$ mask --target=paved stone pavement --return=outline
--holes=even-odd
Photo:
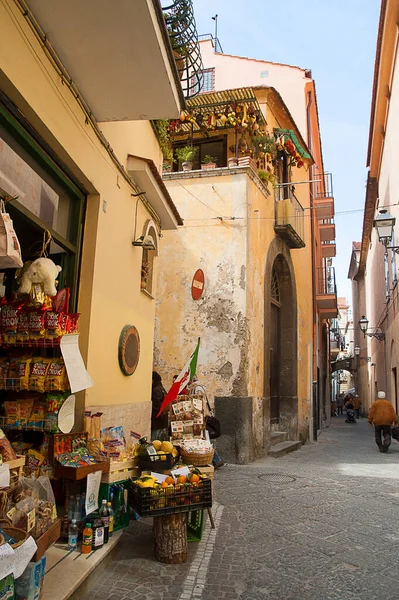
[[[162,565],[154,560],[151,527],[145,519],[137,522],[123,536],[110,569],[97,582],[90,595],[92,600],[220,600],[387,600],[399,598],[399,444],[393,440],[389,454],[379,453],[365,419],[360,419],[355,425],[345,424],[343,417],[337,417],[329,429],[322,432],[317,443],[304,446],[298,451],[279,459],[266,459],[247,466],[230,465],[216,472],[216,504],[213,509],[217,522],[216,532],[206,526],[202,543],[189,543],[189,561],[183,565]],[[271,482],[265,477],[272,474],[290,475],[293,479],[285,483]]]

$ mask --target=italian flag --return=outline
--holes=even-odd
[[[174,401],[182,390],[186,387],[193,378],[196,372],[197,363],[200,344],[200,338],[198,338],[197,345],[193,353],[190,357],[188,361],[165,397],[161,405],[160,410],[156,418],[168,407],[170,403]]]

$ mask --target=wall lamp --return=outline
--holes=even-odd
[[[132,245],[137,247],[141,247],[148,250],[154,250],[156,249],[154,241],[151,235],[144,235],[146,236],[141,236],[136,240],[132,242]]]
[[[371,357],[366,357],[360,356],[360,350],[361,350],[359,346],[357,344],[354,349],[355,356],[357,356],[361,359],[365,360],[365,361],[369,362],[371,361]]]
[[[368,336],[377,339],[378,341],[382,341],[385,340],[385,333],[378,331],[378,328],[374,328],[377,330],[372,332],[368,332],[369,327],[368,326],[369,322],[367,318],[363,315],[359,321],[359,325],[360,329],[364,335],[364,337]]]
[[[374,221],[373,224],[377,231],[378,237],[380,242],[385,246],[386,250],[390,249],[396,253],[399,253],[399,246],[388,246],[392,241],[394,233],[394,226],[397,220],[392,215],[388,213],[386,209],[381,209]]]

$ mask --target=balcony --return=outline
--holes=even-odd
[[[315,175],[314,179],[316,180],[312,187],[313,201],[315,209],[316,218],[320,220],[329,219],[333,218],[335,212],[332,181],[332,177],[331,173],[323,173],[325,174]]]
[[[321,246],[321,250],[322,258],[331,258],[336,256],[336,246],[335,241],[330,241],[328,242],[322,242]]]
[[[289,248],[301,248],[305,247],[304,234],[304,222],[305,212],[302,206],[292,190],[285,186],[279,186],[275,188],[276,201],[275,206],[275,224],[274,229],[277,234],[285,241]]]
[[[321,319],[329,319],[336,318],[338,314],[337,298],[337,294],[335,278],[335,271],[334,267],[328,267],[324,268],[316,268],[316,303]]]
[[[319,223],[320,239],[323,242],[330,242],[334,241],[336,236],[335,225],[333,219],[325,219]]]
[[[28,8],[25,15],[31,22],[37,21],[41,30],[62,62],[80,93],[92,111],[97,121],[111,121],[165,119],[178,117],[185,103],[179,71],[193,75],[192,60],[182,54],[192,52],[195,44],[196,29],[190,0],[184,2],[185,10],[180,12],[186,32],[185,45],[181,43],[180,28],[173,38],[158,0],[137,0],[114,3],[107,0],[97,0],[93,2],[78,0],[27,0]],[[181,69],[177,65],[176,51],[172,49],[171,40],[180,50],[179,57]],[[179,12],[175,1],[170,12]],[[177,15],[173,14],[176,26]]]

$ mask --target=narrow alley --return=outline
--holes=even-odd
[[[331,428],[322,432],[317,444],[304,446],[298,451],[279,459],[266,459],[247,466],[230,465],[216,473],[216,501],[213,510],[217,523],[217,535],[212,533],[208,522],[200,544],[191,543],[189,561],[184,565],[161,565],[153,559],[152,534],[149,520],[142,520],[126,531],[112,562],[98,579],[89,596],[96,600],[186,600],[190,598],[242,600],[272,599],[277,600],[369,600],[397,598],[399,534],[397,523],[397,512],[399,505],[399,444],[393,440],[389,454],[383,455],[378,452],[366,419],[360,419],[356,425],[344,424],[344,416],[334,420]]]

